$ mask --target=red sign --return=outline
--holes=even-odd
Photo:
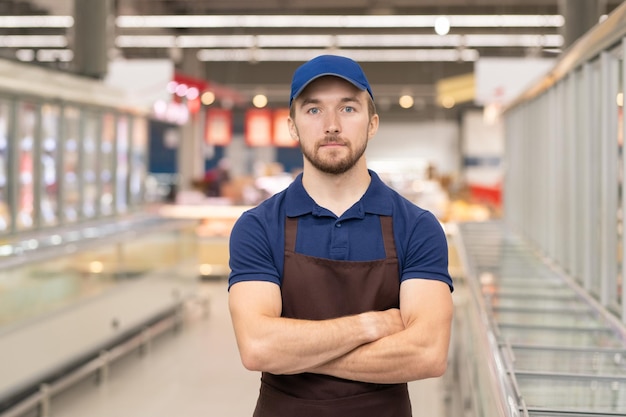
[[[268,146],[272,146],[272,112],[268,109],[250,109],[246,111],[245,120],[245,140],[248,145],[252,147]]]
[[[289,111],[288,107],[283,109],[278,109],[274,110],[273,115],[273,145],[281,147],[296,147],[298,144],[298,142],[292,138],[290,134],[287,120],[289,116]]]
[[[230,110],[218,108],[208,108],[206,114],[206,119],[205,140],[208,145],[225,146],[230,144],[232,137],[232,111]]]

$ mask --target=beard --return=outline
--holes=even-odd
[[[306,148],[300,142],[300,147],[304,157],[318,170],[327,174],[338,175],[346,172],[353,168],[365,152],[367,145],[367,139],[363,141],[359,148],[353,149],[350,143],[345,142],[336,136],[330,136],[325,138],[323,142],[315,145],[312,149]],[[343,145],[342,149],[326,150],[322,156],[319,151],[322,146],[329,143],[337,143]],[[348,155],[340,156],[341,153],[345,153],[347,149]]]

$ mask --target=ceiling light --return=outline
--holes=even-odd
[[[559,47],[563,45],[563,39],[562,35],[534,35],[530,34],[522,35],[518,34],[514,35],[484,35],[476,34],[474,35],[464,35],[465,45],[472,47],[476,47],[480,46],[485,47]]]
[[[388,49],[384,50],[374,49],[366,49],[352,50],[342,49],[341,54],[361,62],[423,62],[464,61],[477,61],[479,56],[478,51],[471,49],[460,50],[454,49]],[[320,54],[328,53],[327,49],[207,49],[203,49],[197,52],[197,58],[201,61],[263,61],[306,61]]]
[[[257,108],[263,108],[267,105],[268,101],[268,100],[266,96],[262,94],[258,94],[253,97],[252,101],[253,105]]]
[[[131,36],[121,35],[123,36],[117,36],[115,40],[115,46],[122,48],[172,48],[176,47],[176,36],[160,35],[153,35]]]
[[[337,48],[385,48],[396,47],[400,48],[483,47],[531,47],[535,46],[556,48],[563,45],[563,35],[509,34],[500,35],[490,34],[448,35],[444,36],[423,34],[410,35],[404,34],[399,35],[393,34],[374,35],[368,34],[353,34],[351,35],[217,35],[182,35],[177,37],[164,35],[155,36],[147,35],[123,35],[116,38],[116,46],[123,48],[251,48],[327,48],[330,44]]]
[[[201,97],[201,101],[203,104],[208,106],[209,105],[214,103],[216,98],[215,94],[214,93],[210,91],[205,91],[207,92],[202,93]]]
[[[398,28],[434,27],[436,19],[440,16],[430,15],[276,15],[158,15],[144,16],[126,15],[116,17],[116,25],[121,28],[258,28],[262,27],[279,28],[290,28],[294,27],[315,28]],[[451,26],[458,27],[561,27],[565,23],[562,15],[455,15],[448,16]]]
[[[74,20],[72,16],[47,16],[0,16],[0,28],[69,28],[73,26]]]
[[[245,48],[254,47],[257,42],[257,37],[253,35],[202,35],[197,36],[183,35],[175,39],[176,45],[181,48]],[[128,38],[132,38],[132,36],[128,36]]]
[[[449,16],[451,26],[456,27],[562,27],[566,21],[562,15],[456,15],[454,16]]]
[[[446,17],[440,16],[442,17],[438,17],[435,21],[434,28],[436,33],[441,36],[446,35],[449,33],[450,29],[450,22],[448,18]]]
[[[444,96],[446,97],[442,97],[441,102],[441,106],[447,109],[449,109],[453,108],[456,103],[454,98],[449,96]]]
[[[67,38],[63,35],[6,35],[4,36],[0,36],[0,47],[17,48],[36,48],[40,47],[63,48],[68,46]]]
[[[36,57],[37,61],[42,62],[70,62],[74,59],[74,54],[72,50],[66,49],[41,49],[36,52]]]
[[[32,49],[20,49],[15,52],[15,54],[16,58],[20,61],[25,62],[31,62],[35,60],[35,51]]]
[[[186,98],[189,100],[193,100],[197,99],[200,95],[200,91],[195,87],[190,87],[187,92],[186,94]]]
[[[402,108],[407,109],[413,107],[414,103],[414,98],[409,95],[404,95],[399,98],[399,104]]]

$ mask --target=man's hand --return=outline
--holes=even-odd
[[[400,310],[398,309],[391,309],[381,312],[369,312],[359,315],[363,322],[364,329],[369,335],[368,339],[374,341],[401,331],[405,329]]]
[[[331,375],[342,378],[375,383],[396,383],[440,376],[446,371],[453,309],[452,299],[448,285],[440,281],[423,279],[408,279],[401,284],[400,296],[401,316],[405,324],[401,331],[393,332],[386,336],[361,346],[333,360],[305,370],[309,372]]]

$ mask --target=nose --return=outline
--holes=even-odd
[[[335,112],[330,112],[326,114],[325,123],[325,133],[336,133],[340,132],[341,128],[340,127],[340,122],[338,114]]]

